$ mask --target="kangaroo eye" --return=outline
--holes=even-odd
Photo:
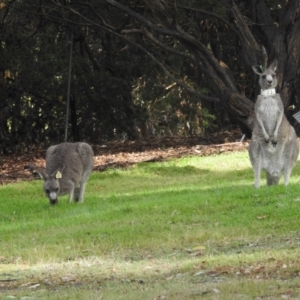
[[[50,193],[49,189],[46,189],[46,193],[49,194]]]
[[[262,75],[262,78],[265,79],[266,79],[266,75]]]

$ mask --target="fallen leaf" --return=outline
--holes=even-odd
[[[200,271],[194,274],[193,275],[193,276],[197,276],[205,274],[205,272],[204,271]]]
[[[40,286],[40,284],[36,284],[28,287],[30,289],[34,289]]]
[[[262,216],[258,216],[255,218],[259,219],[259,220],[268,218],[268,215],[260,215]]]
[[[205,246],[201,245],[197,246],[192,248],[193,251],[205,250],[207,248]]]

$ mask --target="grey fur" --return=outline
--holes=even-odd
[[[256,188],[260,188],[260,180],[261,170],[266,171],[267,179],[267,185],[277,185],[284,172],[284,185],[288,185],[292,170],[296,163],[299,152],[299,145],[295,131],[286,118],[284,114],[284,107],[279,93],[273,95],[258,95],[255,107],[255,118],[251,141],[248,148],[251,163],[254,171],[255,183]],[[275,60],[268,69],[260,71],[257,67],[253,67],[254,72],[260,76],[259,81],[262,91],[275,88],[277,84],[276,74],[277,60]]]
[[[49,147],[46,154],[46,170],[45,172],[39,169],[34,165],[30,165],[29,168],[37,171],[44,180],[44,190],[46,195],[49,199],[51,204],[56,204],[58,201],[58,195],[69,194],[69,203],[71,203],[74,197],[76,202],[83,202],[86,183],[93,168],[93,150],[87,143],[81,142],[75,143],[64,143]]]

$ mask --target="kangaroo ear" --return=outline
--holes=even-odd
[[[41,179],[45,180],[50,177],[44,172],[44,171],[40,169],[34,164],[31,164],[24,167],[24,169],[26,169],[31,170],[33,174],[36,173],[38,174]]]
[[[263,66],[261,65],[253,65],[252,68],[255,73],[259,75],[261,75],[264,71],[265,70]]]
[[[275,72],[277,68],[278,61],[276,58],[271,64],[269,67],[269,69],[271,69]]]

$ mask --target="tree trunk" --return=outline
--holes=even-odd
[[[73,141],[76,142],[80,141],[80,136],[78,124],[77,115],[76,100],[75,96],[71,96],[70,99],[70,118],[72,131]]]

